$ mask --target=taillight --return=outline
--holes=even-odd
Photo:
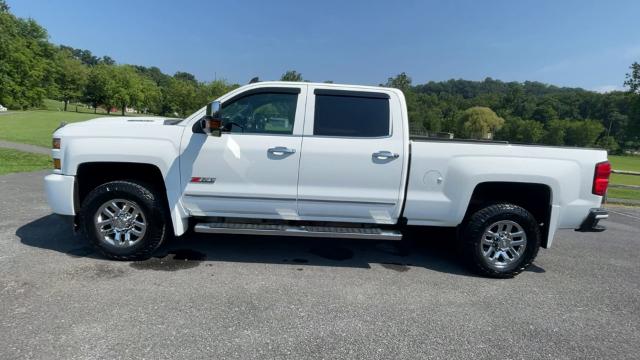
[[[611,164],[607,161],[596,164],[594,177],[593,184],[592,193],[596,195],[603,196],[605,195],[609,183],[609,179],[611,172]]]

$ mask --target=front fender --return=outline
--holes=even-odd
[[[62,174],[76,176],[80,165],[84,163],[102,162],[119,163],[135,163],[155,165],[162,175],[166,190],[166,194],[175,234],[180,235],[186,231],[188,215],[180,202],[182,191],[181,191],[179,163],[179,144],[167,139],[129,138],[77,138],[73,139],[66,139],[63,150],[62,163]],[[127,174],[122,174],[125,178]]]

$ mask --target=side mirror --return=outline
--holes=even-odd
[[[205,133],[211,136],[221,137],[221,129],[223,128],[223,124],[220,112],[221,108],[221,103],[218,101],[213,101],[207,105],[205,115],[202,120],[203,122],[203,129]]]

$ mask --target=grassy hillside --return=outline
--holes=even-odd
[[[0,139],[5,140],[47,147],[51,147],[51,139],[53,131],[58,127],[61,122],[69,122],[67,123],[82,121],[101,116],[101,115],[77,113],[73,112],[39,111],[20,111],[0,116]]]
[[[51,157],[47,155],[27,153],[11,149],[0,148],[0,175],[15,172],[26,172],[52,168],[52,162]]]
[[[612,168],[616,170],[623,170],[640,172],[640,156],[612,156],[614,155],[608,157],[612,165]],[[640,190],[618,189],[610,188],[608,191],[608,196],[612,198],[619,198],[640,200]],[[611,183],[616,184],[635,185],[640,186],[640,176],[625,175],[617,174],[611,174]]]
[[[44,99],[40,110],[57,111],[64,111],[64,102],[50,99]],[[94,109],[84,104],[80,103],[69,103],[67,107],[68,112],[76,112],[83,113],[94,114]],[[95,114],[100,115],[108,115],[105,109],[99,106],[95,113]],[[111,112],[110,115],[118,116],[122,114],[118,111],[114,112]],[[126,113],[126,116],[136,116],[139,114]]]

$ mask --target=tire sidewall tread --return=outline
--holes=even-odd
[[[161,246],[167,236],[167,213],[162,202],[162,197],[155,195],[152,186],[141,182],[127,181],[113,181],[98,186],[87,195],[82,203],[80,213],[80,228],[85,236],[100,253],[109,258],[122,261],[135,260],[142,260],[150,258],[156,249]],[[117,248],[102,241],[94,224],[93,217],[100,206],[110,199],[121,198],[134,201],[139,205],[147,223],[147,230],[142,240],[131,248]]]
[[[532,214],[522,207],[513,204],[505,203],[499,203],[486,206],[476,212],[465,222],[461,233],[463,250],[468,263],[473,270],[481,275],[496,278],[510,278],[516,276],[532,264],[538,253],[541,242],[541,236],[540,227]],[[521,225],[527,236],[527,242],[525,251],[519,260],[520,262],[515,267],[502,271],[494,269],[486,265],[478,250],[479,244],[485,231],[487,226],[501,220],[511,220]]]

